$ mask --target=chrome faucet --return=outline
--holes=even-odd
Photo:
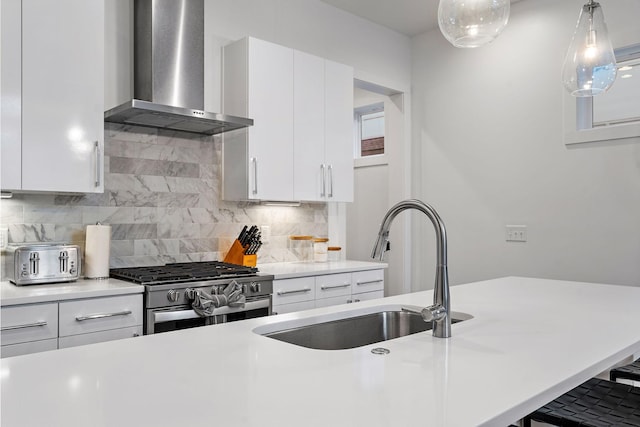
[[[399,213],[408,209],[415,209],[425,214],[431,221],[435,229],[437,242],[437,264],[434,291],[434,304],[419,311],[425,322],[433,322],[433,336],[440,338],[449,338],[451,333],[450,298],[447,267],[447,245],[446,230],[443,222],[436,211],[432,207],[417,199],[410,199],[399,202],[386,213],[381,225],[376,243],[373,249],[371,257],[383,260],[384,254],[389,248],[389,229],[392,222]],[[402,309],[408,311],[413,310]]]

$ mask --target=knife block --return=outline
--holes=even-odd
[[[241,244],[239,240],[236,239],[232,245],[230,249],[226,255],[223,261],[228,263],[245,266],[251,267],[255,267],[257,264],[257,254],[247,255],[244,254],[245,248]]]

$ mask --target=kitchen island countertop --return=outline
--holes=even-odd
[[[509,277],[451,287],[452,310],[473,314],[474,318],[453,325],[451,339],[437,339],[429,331],[349,350],[326,351],[303,348],[255,334],[253,328],[283,321],[296,323],[313,316],[338,316],[341,311],[366,310],[378,305],[402,305],[425,306],[432,302],[431,290],[377,300],[166,333],[3,359],[0,363],[2,426],[7,427],[22,426],[174,426],[178,425],[279,426],[505,426],[611,366],[640,352],[640,288],[515,277]],[[391,351],[385,356],[371,354],[374,347],[385,347]]]

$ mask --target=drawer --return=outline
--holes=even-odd
[[[143,321],[142,310],[142,294],[131,295],[71,301],[60,303],[60,321],[59,336],[61,337],[113,329],[142,325]]]
[[[305,278],[300,278],[276,280],[273,283],[273,305],[287,304],[296,302],[311,301],[315,299],[315,277],[303,277]]]
[[[352,294],[384,290],[384,272],[383,268],[378,270],[373,270],[361,271],[352,273],[352,289],[351,287]]]
[[[90,333],[70,336],[62,337],[59,340],[59,348],[65,348],[96,343],[122,339],[140,336],[143,334],[141,325],[131,327]]]
[[[316,299],[321,299],[346,295],[350,295],[352,283],[350,282],[352,277],[350,273],[346,273],[342,274],[334,274],[318,276],[315,279]]]
[[[272,309],[274,315],[277,314],[282,314],[300,311],[307,310],[315,308],[315,303],[312,299],[311,301],[307,301],[295,303],[288,304],[274,305]]]
[[[58,342],[57,337],[53,339],[49,339],[43,340],[10,345],[5,345],[0,348],[0,357],[4,358],[46,351],[51,350],[56,350],[58,347]]]
[[[3,307],[0,312],[1,313],[2,323],[0,336],[2,345],[15,344],[54,338],[58,337],[58,303],[47,303],[45,304],[23,305],[12,307]]]

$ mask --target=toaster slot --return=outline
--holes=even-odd
[[[61,251],[59,254],[59,270],[61,273],[65,273],[69,270],[68,269],[69,256],[67,251]]]
[[[39,267],[40,257],[38,252],[31,252],[29,256],[29,274],[31,275],[35,275],[39,274]]]

